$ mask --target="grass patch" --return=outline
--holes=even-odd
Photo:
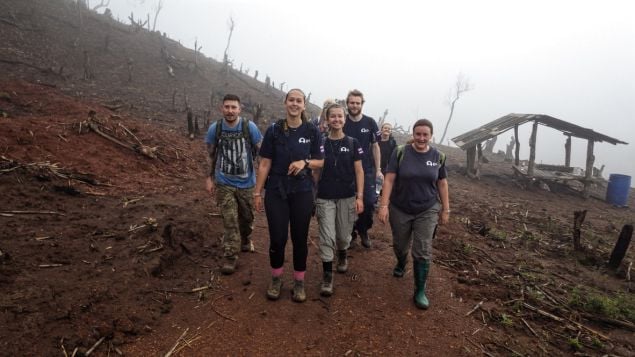
[[[582,350],[583,346],[579,339],[577,337],[575,338],[570,338],[568,341],[568,343],[572,350],[577,351],[578,351]]]
[[[504,313],[503,312],[500,316],[500,321],[503,326],[512,327],[514,324],[513,319],[508,315]]]
[[[614,297],[595,293],[585,293],[576,288],[571,291],[568,305],[573,308],[614,319],[625,319],[632,322],[635,321],[635,298],[625,294],[619,294]]]

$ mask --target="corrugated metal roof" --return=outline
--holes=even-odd
[[[503,133],[511,129],[516,125],[521,125],[527,122],[534,121],[563,132],[572,136],[601,142],[605,141],[614,145],[619,144],[629,144],[622,141],[594,131],[547,115],[539,114],[517,114],[511,113],[484,125],[476,129],[469,131],[454,138],[451,140],[460,148],[465,149]]]

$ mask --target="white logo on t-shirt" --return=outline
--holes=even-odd
[[[370,130],[366,128],[362,128],[360,131],[362,132],[360,133],[366,133],[370,132]]]
[[[433,167],[438,165],[438,163],[430,161],[429,159],[427,162],[426,160],[426,165],[429,166],[433,166]]]
[[[312,141],[308,138],[300,137],[298,140],[299,143],[304,144],[308,144]]]
[[[350,150],[346,147],[341,147],[340,150],[342,152],[349,152]]]

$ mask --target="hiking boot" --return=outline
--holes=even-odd
[[[266,294],[268,299],[271,300],[276,300],[280,297],[280,293],[282,288],[282,281],[281,277],[272,277],[272,279],[267,290]]]
[[[354,229],[351,233],[351,238],[350,240],[348,249],[351,249],[356,247],[357,243],[356,238],[357,240],[357,233]]]
[[[330,297],[333,293],[333,282],[332,261],[327,262],[322,262],[323,270],[323,280],[321,285],[320,294],[321,296]]]
[[[348,268],[347,255],[347,251],[345,250],[338,250],[338,258],[337,265],[336,269],[338,273],[343,273],[347,272]]]
[[[371,248],[372,244],[369,237],[367,232],[365,233],[359,233],[361,240],[362,245],[366,248]]]
[[[229,257],[225,258],[225,261],[220,270],[222,274],[226,275],[230,275],[234,273],[236,271],[237,267],[237,263],[238,257],[234,256],[235,257]]]
[[[406,271],[406,267],[407,259],[399,259],[399,257],[396,265],[393,270],[393,276],[395,277],[399,277],[399,278],[404,276]]]
[[[241,242],[241,251],[244,252],[254,252],[255,250],[255,248],[251,239],[252,238],[247,238]]]
[[[333,293],[333,275],[332,271],[328,271],[328,272],[325,271],[324,273],[320,291],[320,295],[326,297],[330,297]]]
[[[429,301],[425,293],[427,276],[428,276],[430,265],[430,260],[413,260],[413,267],[415,287],[413,299],[415,304],[417,308],[424,309],[428,309],[429,305]]]
[[[301,302],[299,303],[306,301],[306,295],[304,287],[304,281],[302,280],[294,280],[294,284],[292,294],[292,300],[296,302]]]

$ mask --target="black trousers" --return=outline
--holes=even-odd
[[[293,249],[293,265],[295,271],[306,271],[306,264],[308,252],[307,240],[314,200],[312,191],[293,193],[287,194],[286,198],[274,190],[268,190],[265,196],[265,209],[268,225],[270,240],[269,256],[271,268],[275,269],[280,268],[284,265],[286,243],[290,232]]]

